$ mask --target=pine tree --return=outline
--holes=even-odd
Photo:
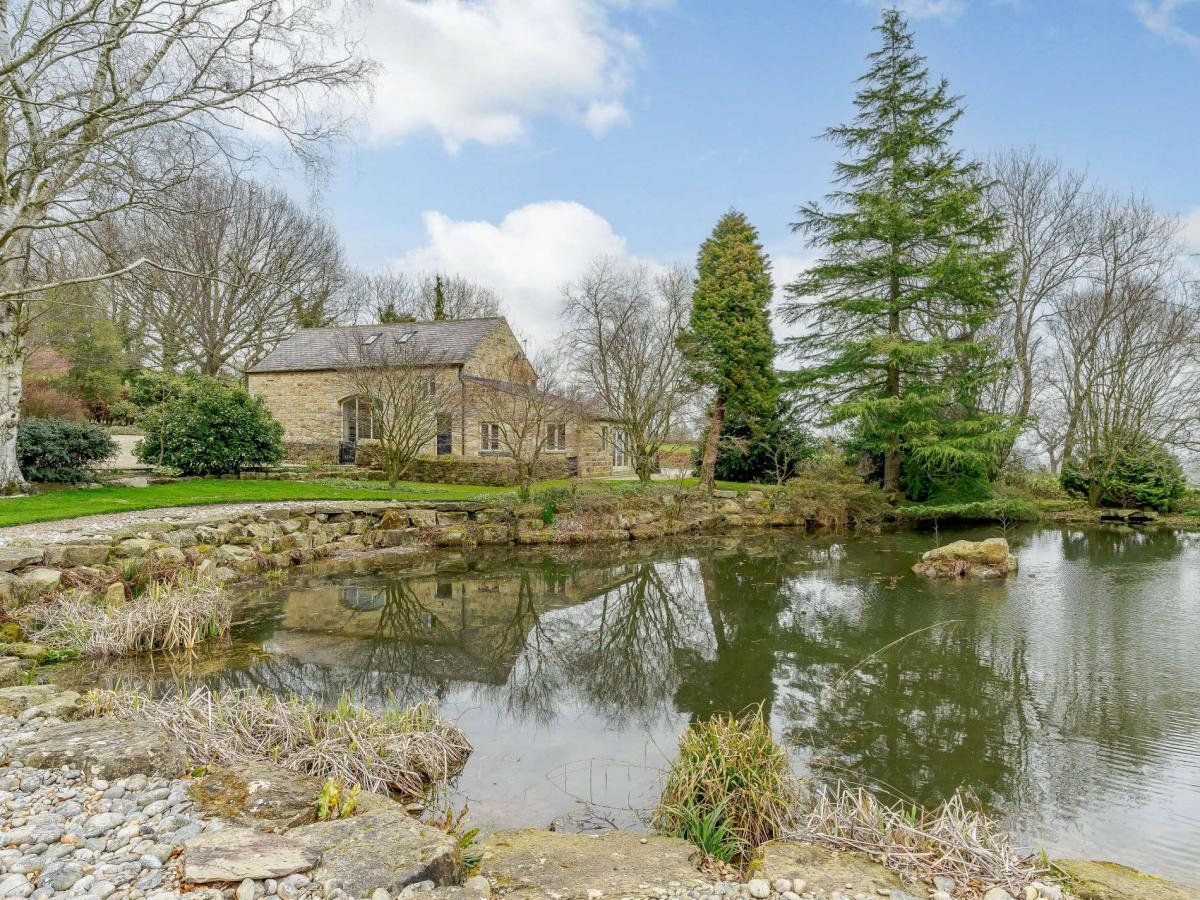
[[[944,79],[933,85],[903,16],[889,8],[876,30],[883,37],[854,101],[858,112],[851,122],[826,132],[847,154],[836,166],[836,188],[825,205],[802,206],[792,230],[805,233],[826,255],[787,288],[784,320],[806,325],[806,332],[788,344],[804,365],[797,381],[808,400],[825,405],[829,424],[850,424],[862,448],[883,458],[884,489],[900,495],[902,474],[911,494],[920,498],[938,484],[987,477],[1006,434],[1004,421],[979,410],[981,391],[1000,369],[992,347],[977,335],[994,315],[1005,276],[1005,256],[992,250],[999,225],[982,206],[984,185],[979,166],[948,145],[963,109]]]
[[[434,306],[433,319],[436,321],[441,321],[446,319],[445,293],[443,283],[439,273],[435,276],[434,297]]]
[[[768,258],[763,251],[756,231],[741,212],[730,211],[720,219],[709,238],[701,245],[688,332],[684,337],[685,352],[697,382],[714,390],[709,426],[701,464],[701,484],[710,490],[713,486],[718,442],[727,418],[742,423],[764,423],[774,415],[779,388],[774,366],[775,347],[770,326],[770,305],[773,289]]]

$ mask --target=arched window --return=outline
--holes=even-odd
[[[375,438],[371,402],[368,397],[358,396],[352,396],[341,401],[343,441],[350,443],[354,443],[360,440],[368,440]]]

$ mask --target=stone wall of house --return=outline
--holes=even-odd
[[[169,521],[144,520],[127,526],[104,528],[88,526],[81,530],[17,540],[0,547],[0,608],[24,603],[76,583],[90,585],[103,592],[118,585],[130,565],[147,561],[160,571],[184,565],[222,581],[313,562],[318,558],[429,547],[465,547],[514,544],[529,545],[624,541],[730,528],[805,525],[805,514],[789,505],[786,492],[718,492],[712,496],[678,491],[649,497],[588,494],[559,500],[548,523],[544,504],[536,502],[509,507],[481,502],[399,503],[376,501],[259,504],[253,509],[178,516]]]
[[[511,459],[498,455],[472,456],[464,457],[449,455],[424,455],[413,461],[405,475],[405,480],[414,482],[509,486],[516,483],[515,470]],[[565,454],[545,454],[539,462],[536,476],[539,480],[564,478],[569,476],[569,465]],[[375,442],[364,442],[358,446],[356,465],[366,468],[379,469],[376,457],[378,446]]]

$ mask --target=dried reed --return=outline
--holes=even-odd
[[[73,592],[55,596],[32,606],[25,612],[25,619],[38,642],[55,649],[72,650],[93,657],[128,655],[148,651],[191,649],[204,642],[228,634],[232,617],[232,602],[227,593],[214,581],[189,573],[180,575],[172,581],[151,583],[133,599],[109,606],[90,594]]]
[[[408,708],[392,703],[380,714],[343,699],[335,709],[323,709],[311,701],[292,696],[284,700],[261,690],[214,692],[202,688],[174,697],[154,700],[136,692],[103,692],[92,702],[97,712],[108,712],[125,720],[152,723],[174,737],[190,756],[197,761],[230,764],[268,760],[284,768],[382,794],[396,793],[406,798],[420,798],[460,772],[473,749],[460,728],[439,718],[431,703]]]
[[[931,882],[936,875],[953,878],[964,895],[981,894],[993,887],[1001,887],[1014,896],[1021,896],[1024,888],[1049,873],[1038,866],[1035,858],[1018,852],[1009,835],[981,810],[976,802],[959,792],[932,810],[923,810],[906,803],[885,804],[868,790],[840,785],[818,789],[806,814],[788,836],[837,848],[864,851],[906,877]]]

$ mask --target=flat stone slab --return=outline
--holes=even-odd
[[[694,846],[680,839],[615,831],[589,835],[525,829],[497,832],[487,837],[479,847],[482,857],[479,872],[508,897],[555,897],[559,900],[587,900],[589,891],[602,891],[604,897],[651,896],[674,880],[688,886],[705,882],[692,861],[697,852]]]
[[[0,547],[0,571],[8,572],[26,566],[42,562],[44,555],[44,550],[39,547],[11,546]]]
[[[861,893],[877,897],[877,891],[892,891],[905,894],[912,892],[912,887],[906,887],[898,875],[870,858],[867,854],[853,851],[838,851],[811,843],[795,841],[774,841],[761,847],[761,865],[755,876],[773,883],[778,878],[806,880],[805,891],[831,895],[834,891],[853,897]],[[918,892],[922,897],[927,893],[923,890]]]
[[[169,737],[157,729],[147,725],[132,725],[109,718],[90,718],[43,728],[34,734],[15,742],[9,749],[13,757],[29,767],[46,769],[67,766],[81,770],[89,778],[112,780],[136,774],[144,774],[150,777],[177,777],[187,769],[188,761],[185,755]]]
[[[198,808],[208,815],[236,824],[265,830],[282,831],[316,821],[316,807],[323,781],[265,762],[254,762],[235,766],[218,768],[193,781],[188,791]]]
[[[0,689],[0,715],[15,717],[25,710],[34,707],[38,707],[50,702],[63,692],[56,686],[47,684],[33,684],[29,685],[16,685]]]
[[[442,886],[459,880],[462,868],[461,855],[454,838],[409,816],[401,805],[389,800],[363,795],[363,811],[347,818],[310,824],[288,831],[288,838],[301,842],[320,857],[320,865],[310,874],[317,883],[337,878],[352,897],[367,897],[380,888],[394,894],[410,884],[426,881]]]
[[[1053,864],[1066,873],[1072,881],[1066,887],[1070,893],[1080,900],[1200,900],[1200,889],[1189,887],[1115,863],[1106,861],[1055,860]]]
[[[321,855],[319,850],[286,836],[242,828],[231,828],[199,835],[183,844],[183,881],[194,883],[239,882],[247,878],[253,879],[282,878],[298,872],[309,872],[319,862]]]

